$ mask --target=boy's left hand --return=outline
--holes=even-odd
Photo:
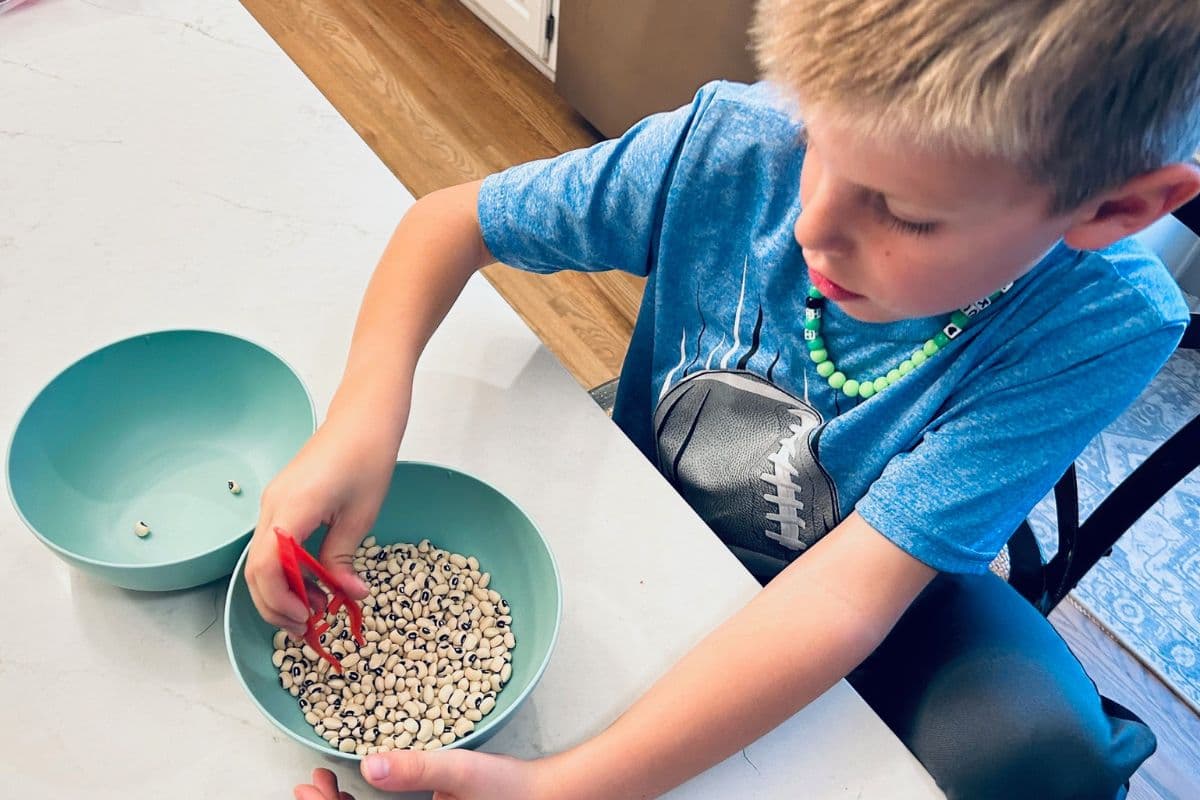
[[[387,791],[432,791],[434,800],[536,800],[543,794],[538,782],[539,762],[522,760],[511,757],[455,749],[425,752],[397,751],[372,755],[363,760],[361,770],[363,777],[374,787]],[[338,790],[336,778],[329,770],[318,769],[313,772],[313,784],[298,785],[295,790],[296,800],[353,800],[352,796]]]
[[[294,797],[298,800],[354,800],[353,796],[348,793],[339,791],[336,775],[327,769],[319,768],[312,772],[312,784],[304,784],[296,786],[294,790]]]

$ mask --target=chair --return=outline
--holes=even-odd
[[[1200,415],[1178,430],[1111,492],[1084,522],[1079,521],[1078,488],[1074,463],[1069,467],[1054,488],[1059,549],[1048,562],[1044,563],[1029,521],[1024,521],[1008,542],[1009,583],[1044,615],[1048,615],[1101,559],[1111,554],[1113,546],[1138,519],[1185,477],[1200,466]],[[1175,212],[1176,217],[1200,237],[1200,198],[1196,198]],[[1200,349],[1200,313],[1192,312],[1190,323],[1179,345],[1180,349]]]

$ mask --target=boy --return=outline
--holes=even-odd
[[[1114,798],[1155,745],[1147,728],[1101,698],[1047,623],[987,569],[1009,535],[1092,437],[1132,401],[1173,350],[1188,319],[1181,295],[1160,263],[1124,239],[1200,192],[1200,172],[1188,159],[1200,140],[1200,10],[1193,0],[1165,0],[1135,10],[1120,0],[763,0],[754,31],[768,85],[706,85],[690,106],[645,120],[620,139],[429,195],[402,220],[367,290],[344,378],[322,428],[266,491],[246,573],[263,617],[290,629],[302,628],[303,604],[286,590],[268,533],[276,524],[299,533],[332,522],[323,557],[360,596],[348,558],[376,514],[403,430],[417,354],[470,275],[493,259],[534,271],[621,268],[650,278],[620,384],[614,419],[763,583],[760,595],[706,638],[604,733],[566,752],[530,762],[465,751],[381,754],[365,758],[362,774],[380,789],[437,789],[439,798],[616,798],[656,796],[763,735],[847,674],[952,797]],[[298,798],[337,798],[333,777],[321,771]]]

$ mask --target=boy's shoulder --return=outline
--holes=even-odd
[[[1086,252],[1079,266],[1084,284],[1091,286],[1093,290],[1124,302],[1127,313],[1143,313],[1149,324],[1167,327],[1187,324],[1190,318],[1189,309],[1179,286],[1162,260],[1144,243],[1133,237],[1128,237],[1102,250]]]
[[[751,111],[778,116],[788,120],[795,120],[797,112],[794,102],[780,89],[774,84],[764,81],[750,84],[723,80],[715,80],[703,85],[697,92],[697,96],[713,103],[727,103],[742,107]]]
[[[717,132],[736,135],[740,133],[759,141],[766,139],[794,144],[794,135],[802,128],[795,103],[773,84],[764,81],[750,84],[719,80],[704,84],[696,93],[692,106],[694,118],[689,138]],[[781,139],[780,132],[787,134]]]
[[[753,84],[738,83],[731,80],[713,80],[698,88],[692,107],[698,119],[708,120],[721,124],[736,124],[740,120],[752,120],[799,130],[800,126],[798,109],[792,100],[776,86],[763,80]]]

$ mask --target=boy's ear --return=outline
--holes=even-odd
[[[1071,224],[1063,237],[1067,245],[1078,250],[1096,250],[1104,248],[1147,227],[1161,217],[1173,211],[1200,193],[1200,167],[1194,164],[1174,163],[1131,179],[1119,187],[1109,190],[1080,207],[1073,215]]]

